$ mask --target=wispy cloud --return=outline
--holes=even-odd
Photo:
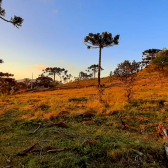
[[[63,62],[63,60],[62,60],[59,62]]]
[[[31,69],[37,71],[41,71],[47,67],[46,65],[36,64],[36,66],[35,67],[31,67]]]
[[[70,68],[73,66],[69,65],[67,66]]]

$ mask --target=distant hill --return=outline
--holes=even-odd
[[[23,82],[25,80],[23,79],[20,79],[15,81],[19,82]],[[37,80],[35,79],[30,79],[30,81],[35,82]],[[61,82],[56,80],[59,84],[64,84]]]

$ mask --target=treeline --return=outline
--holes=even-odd
[[[68,74],[68,70],[58,67],[47,67],[46,69],[42,70],[42,74],[39,75],[38,78],[32,80],[28,78],[24,78],[24,80],[19,82],[17,81],[13,78],[14,74],[0,72],[0,92],[4,94],[4,93],[9,94],[12,89],[12,92],[18,91],[20,89],[25,89],[44,88],[49,88],[58,86],[60,84],[71,82],[75,79],[75,80],[79,80],[95,78],[95,76],[98,70],[98,65],[94,65],[96,64],[92,65],[86,70],[88,73],[84,73],[83,71],[79,72],[79,76],[78,77],[74,77],[70,74]],[[0,63],[4,63],[3,60],[0,60]],[[59,79],[59,81],[57,80],[56,79],[57,76]],[[102,67],[101,70],[104,70]]]

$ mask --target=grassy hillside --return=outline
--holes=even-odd
[[[98,167],[166,167],[166,160],[164,156],[164,138],[157,133],[156,128],[161,121],[165,126],[168,122],[167,117],[168,107],[159,105],[159,101],[168,101],[168,78],[163,78],[163,84],[161,88],[160,82],[157,78],[157,73],[153,73],[152,76],[144,72],[139,73],[140,78],[136,81],[132,100],[129,104],[124,96],[125,91],[121,82],[114,80],[110,84],[107,78],[102,79],[101,83],[113,85],[109,88],[105,88],[103,98],[107,103],[100,104],[97,99],[97,88],[95,87],[76,89],[50,91],[34,93],[26,93],[8,96],[1,96],[0,101],[0,167],[6,167],[45,168],[60,167],[58,168],[83,167],[91,168]],[[80,81],[81,86],[97,84],[97,79],[91,80]],[[63,86],[75,86],[80,85],[76,81]]]

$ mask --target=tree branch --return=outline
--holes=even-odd
[[[7,22],[14,23],[10,21],[5,19],[4,18],[0,16],[1,19]]]

